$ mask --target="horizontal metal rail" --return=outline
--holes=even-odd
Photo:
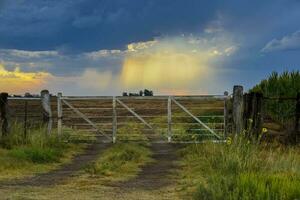
[[[135,130],[148,131],[152,131],[152,129],[146,128],[140,128],[142,129],[131,127],[130,130]],[[209,131],[206,129],[201,128],[197,129],[196,128],[194,129],[188,129],[184,131]],[[156,130],[160,130],[165,131],[167,130],[167,126],[166,128],[156,128]],[[111,129],[102,129],[100,130],[110,132],[113,130]],[[171,130],[178,131],[182,130],[183,129],[174,128]],[[211,129],[213,130],[218,131],[222,131],[225,129]],[[95,129],[81,129],[84,130],[97,130]],[[75,124],[74,126],[76,126]]]
[[[225,108],[223,107],[189,107],[189,109],[196,110],[222,110]],[[133,110],[168,110],[165,108],[146,108],[140,107],[142,108],[137,108],[127,107]],[[81,107],[83,108],[77,108],[75,109],[84,110],[111,110],[114,108],[87,108]],[[115,109],[120,110],[126,110],[128,109],[118,107]],[[179,109],[173,108],[172,110],[181,110]],[[72,110],[69,108],[64,108],[67,110]]]
[[[96,119],[110,119],[114,116],[93,116],[85,115],[89,118]],[[195,115],[196,117],[201,118],[224,118],[224,116],[222,115],[203,116],[197,116]],[[150,116],[140,115],[141,117],[146,118],[167,118],[167,117],[162,115],[158,116]],[[137,118],[134,116],[128,116],[118,115],[117,118]],[[65,119],[81,119],[81,117],[73,116],[67,116],[69,117],[65,117]],[[172,118],[190,118],[190,116],[172,116]],[[39,116],[41,115],[36,115]]]
[[[175,124],[182,125],[188,125],[192,124],[196,125],[200,123],[196,122],[172,122],[173,125],[177,125]],[[167,123],[159,122],[147,122],[148,125],[146,125],[150,128],[151,126],[152,130],[154,128],[150,125],[152,124],[154,125],[157,124],[165,124]],[[93,123],[96,125],[109,125],[113,123],[111,122],[104,122],[100,123]],[[221,122],[217,123],[211,122],[206,123],[204,124],[212,125],[210,124],[217,125],[221,125],[225,123]],[[87,125],[87,126],[90,124],[86,123],[78,123],[73,125],[82,126]],[[131,122],[119,122],[118,125],[129,125],[127,124]],[[141,125],[145,123],[138,122],[140,123],[136,122],[133,124],[137,125]],[[148,126],[149,124],[150,126]]]
[[[41,100],[41,98],[29,97],[8,97],[8,100]]]
[[[219,100],[223,100],[228,97],[227,96],[221,95],[196,95],[192,96],[171,96],[175,99],[180,100],[189,100],[206,99]],[[169,96],[114,96],[118,99],[123,100],[133,100],[131,99],[138,100],[164,100],[168,99]],[[113,96],[63,96],[62,99],[69,100],[112,100],[113,98]]]

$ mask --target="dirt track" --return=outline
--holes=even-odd
[[[176,164],[175,161],[177,161],[176,150],[178,146],[170,144],[164,143],[153,143],[150,148],[151,148],[153,155],[152,157],[154,161],[142,167],[140,172],[136,178],[123,182],[112,184],[110,186],[118,187],[119,189],[127,191],[136,189],[149,190],[155,190],[172,184],[172,179],[169,177],[176,168]]]
[[[100,143],[95,143],[87,146],[84,152],[84,153],[81,154],[75,157],[74,158],[70,163],[64,165],[56,170],[51,171],[43,174],[37,175],[33,177],[22,179],[6,182],[1,182],[0,185],[0,189],[1,187],[10,186],[50,186],[59,184],[74,175],[80,170],[87,164],[93,161],[98,158],[99,154],[111,145],[111,144]]]
[[[88,189],[78,189],[78,185],[68,185],[72,182],[76,182],[78,173],[82,168],[82,167],[96,159],[107,148],[112,144],[98,144],[89,145],[84,153],[74,158],[71,163],[67,164],[56,170],[30,178],[27,178],[13,181],[0,183],[0,195],[2,191],[6,194],[13,192],[18,191],[17,197],[33,199],[40,199],[41,195],[45,199],[61,198],[62,199],[72,199],[74,194],[76,198],[81,199],[149,199],[157,199],[158,196],[161,199],[174,199],[173,188],[175,182],[174,176],[171,176],[177,167],[175,161],[177,161],[176,151],[179,146],[165,143],[153,143],[150,147],[153,154],[153,161],[142,167],[140,172],[136,177],[123,182],[110,182],[100,183],[91,181],[88,185]],[[8,199],[15,199],[15,195]],[[28,191],[34,190],[30,195]],[[31,198],[33,194],[35,197]],[[76,194],[81,196],[77,197]]]

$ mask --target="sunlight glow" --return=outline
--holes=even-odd
[[[6,70],[4,66],[0,64],[0,86],[1,88],[5,88],[5,92],[12,93],[22,93],[25,91],[39,91],[46,82],[47,79],[51,77],[51,74],[44,72],[21,72],[19,68],[17,68],[13,71],[10,71]]]

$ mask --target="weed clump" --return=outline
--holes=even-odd
[[[106,150],[97,161],[87,166],[84,170],[89,174],[94,176],[96,175],[113,176],[118,177],[129,176],[135,174],[138,170],[140,166],[150,161],[151,160],[150,156],[151,154],[149,149],[145,145],[139,144],[128,144],[122,143],[124,144],[119,144],[112,147]]]

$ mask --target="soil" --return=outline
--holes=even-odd
[[[172,173],[176,170],[177,165],[176,164],[177,159],[176,152],[178,145],[165,143],[152,143],[150,148],[153,154],[152,159],[154,161],[142,167],[139,173],[136,178],[131,179],[127,181],[115,183],[109,186],[117,187],[122,190],[131,190],[135,189],[150,190],[155,190],[169,185],[173,183],[173,181],[171,177]]]

